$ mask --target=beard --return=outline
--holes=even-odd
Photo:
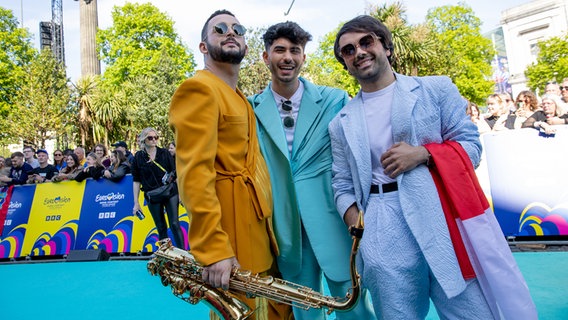
[[[239,43],[239,51],[227,51],[223,50],[222,46],[216,47],[212,46],[208,41],[205,41],[209,54],[212,60],[219,62],[233,64],[240,64],[244,58],[247,50],[241,48]],[[220,44],[223,45],[223,43]]]

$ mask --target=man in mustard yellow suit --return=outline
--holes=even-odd
[[[258,145],[254,112],[246,98],[236,86],[241,62],[247,51],[244,36],[246,30],[230,11],[220,10],[212,14],[204,25],[199,49],[204,56],[204,69],[197,72],[195,76],[182,83],[173,96],[170,107],[169,120],[174,132],[177,147],[176,164],[180,197],[192,217],[189,233],[189,242],[192,254],[203,266],[203,280],[214,287],[228,289],[231,271],[234,266],[265,275],[274,273],[275,257],[278,251],[271,225],[272,201],[268,171]],[[251,319],[287,319],[291,314],[291,308],[262,298],[248,299],[244,294],[237,297],[256,311]]]

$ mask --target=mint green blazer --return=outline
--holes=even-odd
[[[305,87],[297,119],[292,154],[288,150],[283,125],[271,89],[271,84],[260,94],[249,97],[249,101],[253,107],[257,119],[258,127],[257,133],[262,152],[269,169],[274,202],[273,221],[275,234],[280,250],[278,261],[279,268],[287,274],[294,275],[300,272],[302,259],[301,252],[302,241],[301,224],[304,227],[318,262],[324,273],[333,281],[345,281],[350,279],[349,270],[349,258],[352,240],[342,219],[335,207],[331,182],[332,155],[328,127],[329,123],[349,100],[346,92],[333,88],[315,85],[300,77]]]

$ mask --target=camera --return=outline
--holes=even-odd
[[[169,183],[170,181],[171,173],[166,172],[163,176],[162,179],[162,183],[165,185]]]
[[[137,210],[135,213],[136,216],[141,220],[142,220],[146,217],[145,216],[141,210]]]

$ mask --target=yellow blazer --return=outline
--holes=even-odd
[[[189,234],[190,251],[201,264],[208,265],[235,256],[243,268],[256,273],[266,271],[271,267],[274,255],[278,252],[271,225],[272,201],[268,171],[258,145],[254,113],[245,96],[238,89],[235,91],[219,78],[207,70],[201,70],[193,77],[182,83],[173,96],[169,113],[169,122],[173,129],[176,143],[176,165],[180,198],[192,216]]]

